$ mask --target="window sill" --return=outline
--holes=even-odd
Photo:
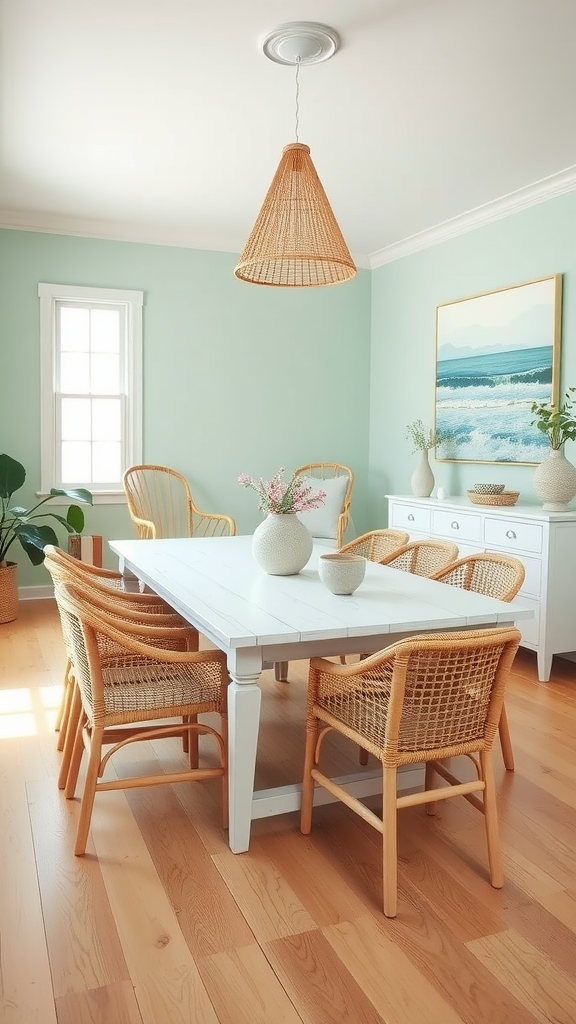
[[[124,490],[112,491],[99,491],[90,489],[93,497],[93,505],[103,505],[126,504],[126,496]],[[53,496],[47,504],[54,505],[68,505],[75,502],[65,496]],[[36,492],[36,496],[40,499],[50,497],[46,492]],[[86,503],[78,502],[79,505],[82,506]]]

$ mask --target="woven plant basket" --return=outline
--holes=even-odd
[[[18,607],[17,564],[11,562],[4,566],[0,566],[0,624],[12,621],[17,618]]]

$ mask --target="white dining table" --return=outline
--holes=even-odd
[[[117,540],[109,542],[123,573],[146,583],[226,655],[230,679],[228,702],[229,752],[229,846],[237,854],[249,849],[251,819],[298,809],[300,798],[300,784],[255,793],[254,780],[261,704],[260,673],[273,663],[322,656],[357,654],[380,650],[399,638],[426,632],[510,624],[534,615],[521,601],[506,603],[368,561],[364,581],[352,596],[335,596],[323,585],[318,576],[318,557],[327,549],[315,543],[309,562],[298,575],[272,577],[261,570],[252,557],[251,536],[230,537],[153,540]],[[377,791],[367,778],[343,780],[356,795]],[[381,786],[381,774],[372,773],[374,787]],[[317,802],[330,800],[330,794],[323,790]]]

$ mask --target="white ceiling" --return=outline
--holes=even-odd
[[[271,63],[259,50],[259,41],[269,30],[285,22],[304,20],[326,23],[338,31],[343,45],[332,60],[300,69],[300,141],[306,143],[350,249],[360,266],[375,265],[405,240],[506,196],[498,209],[576,187],[576,0],[211,0],[2,0],[2,143],[0,157],[0,225],[147,241],[241,252],[286,143],[295,140],[295,68]]]

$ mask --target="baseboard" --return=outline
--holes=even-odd
[[[45,586],[38,586],[20,587],[18,590],[18,597],[20,601],[36,600],[53,598],[54,594],[53,587],[49,585]]]

